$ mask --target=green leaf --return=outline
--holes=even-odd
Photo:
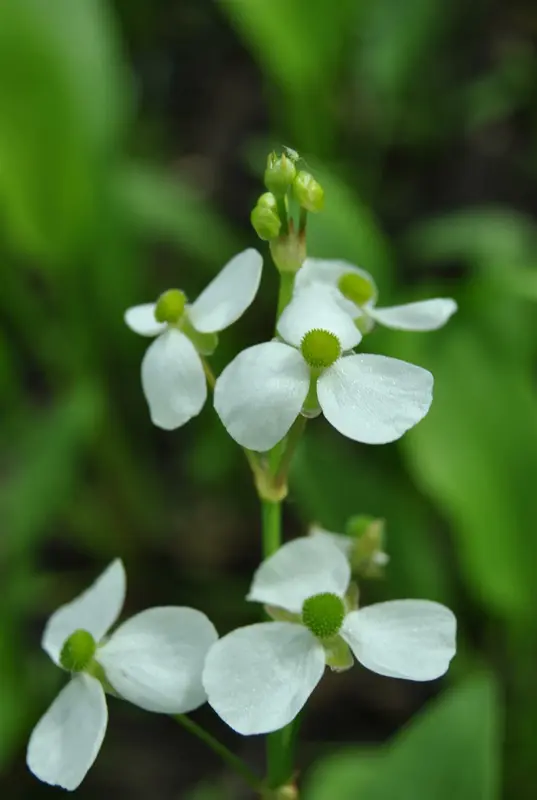
[[[534,568],[537,558],[537,494],[534,487],[537,470],[537,405],[531,377],[515,360],[500,354],[478,330],[459,321],[440,334],[440,339],[417,337],[405,341],[404,357],[429,368],[435,376],[435,396],[431,410],[423,422],[402,440],[416,482],[434,500],[450,522],[457,558],[468,586],[474,597],[505,618],[532,619],[537,596]]]
[[[8,236],[16,250],[54,262],[63,260],[79,251],[98,213],[111,153],[123,124],[126,93],[121,73],[115,39],[105,7],[100,0],[58,0],[46,4],[36,0],[19,0],[15,3],[0,3],[0,210],[6,218]]]
[[[307,782],[304,800],[356,800],[363,797],[372,800],[454,800],[496,800],[499,796],[500,732],[500,708],[495,681],[491,675],[483,673],[470,679],[443,695],[424,710],[388,745],[369,753],[354,749],[341,752],[318,764]]]
[[[203,264],[213,267],[215,263],[223,266],[225,260],[240,249],[240,240],[219,216],[190,186],[178,179],[174,179],[155,168],[137,164],[130,164],[122,168],[115,177],[115,190],[120,209],[134,229],[151,238],[166,241],[179,246],[190,255],[196,257]]]
[[[9,470],[5,476],[0,493],[0,517],[7,522],[8,540],[10,557],[22,556],[38,537],[46,533],[46,526],[70,499],[73,487],[76,483],[82,455],[95,430],[102,412],[99,396],[89,387],[80,386],[48,411],[32,417],[24,413],[19,421],[20,430],[14,425],[17,434],[10,446],[4,446],[4,451],[10,453]]]

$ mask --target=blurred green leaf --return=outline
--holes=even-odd
[[[442,333],[441,348],[425,337],[416,337],[406,343],[405,352],[409,359],[431,369],[435,377],[435,398],[429,415],[402,442],[416,481],[435,501],[451,522],[457,557],[467,584],[476,598],[504,617],[533,618],[533,609],[537,600],[534,565],[537,560],[537,494],[534,487],[537,470],[537,401],[530,377],[516,362],[500,358],[487,339],[459,321]]]
[[[16,443],[12,440],[8,445],[4,444],[5,462],[4,467],[5,477],[0,490],[0,517],[4,520],[9,538],[8,543],[10,557],[20,555],[46,531],[46,526],[68,502],[78,476],[77,472],[84,449],[94,434],[102,410],[99,396],[90,387],[80,386],[48,411],[39,413],[34,416],[24,413],[13,428],[17,432]]]
[[[188,254],[200,260],[202,264],[214,267],[215,263],[222,266],[229,257],[241,248],[240,239],[208,204],[189,185],[177,178],[171,177],[155,168],[137,164],[129,164],[117,173],[115,188],[118,202],[124,216],[134,229],[153,239],[160,239],[179,246]]]
[[[41,259],[60,261],[79,252],[96,216],[110,158],[125,116],[126,89],[119,63],[116,41],[107,10],[101,0],[59,0],[46,4],[36,0],[0,4],[0,211],[5,218],[7,235],[16,249]]]
[[[356,800],[363,797],[372,800],[414,800],[418,798],[441,800],[451,800],[455,797],[465,800],[497,800],[499,796],[500,734],[501,717],[496,685],[491,675],[482,674],[471,678],[443,695],[423,711],[389,745],[370,753],[353,750],[336,754],[316,766],[306,785],[305,800]]]

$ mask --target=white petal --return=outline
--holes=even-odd
[[[350,646],[358,660],[367,668],[382,675],[418,681],[434,680],[445,673],[456,650],[456,619],[452,612],[441,604],[424,600],[403,600],[376,604],[348,614],[341,630],[340,635]]]
[[[220,331],[226,328],[234,322],[243,314],[253,301],[257,292],[261,277],[263,260],[260,254],[254,249],[250,248],[235,256],[220,272],[206,288],[189,309],[189,316],[192,323],[197,330],[203,333],[208,333]]]
[[[329,591],[343,597],[347,589],[350,579],[350,568],[347,558],[333,543],[321,537],[301,537],[282,546],[277,552],[262,563],[255,573],[247,600],[278,606],[294,613],[300,613],[305,600],[316,594]]]
[[[214,393],[214,406],[229,434],[244,447],[262,452],[270,449],[284,437],[301,410],[309,389],[309,370],[300,353],[288,345],[278,342],[267,342],[244,350],[225,368],[217,380]]]
[[[407,331],[431,331],[442,327],[457,310],[457,303],[452,298],[437,298],[433,299],[385,308],[369,308],[368,313],[373,319],[389,328]]]
[[[205,658],[209,649],[218,638],[215,628],[204,614],[192,608],[180,607],[157,607],[145,611],[131,618],[117,629],[109,640],[97,653],[97,660],[105,670],[107,678],[115,690],[125,699],[149,711],[164,713],[188,713],[201,705],[207,700],[201,681],[201,674]]]
[[[169,329],[155,340],[149,347],[144,356],[141,369],[142,385],[145,396],[148,403],[153,424],[166,430],[172,430],[181,426],[200,413],[207,396],[206,380],[201,360],[192,342],[182,333],[174,329]]]
[[[295,294],[292,300],[282,313],[278,321],[277,328],[278,332],[283,339],[295,347],[299,348],[303,337],[309,331],[316,329],[324,329],[334,334],[339,339],[343,352],[353,348],[360,342],[362,337],[349,314],[342,310],[333,299],[325,293],[323,287],[313,286]]]
[[[124,320],[130,329],[139,334],[152,337],[162,333],[167,327],[167,323],[159,323],[155,318],[154,314],[156,303],[146,303],[129,308],[124,315]]]
[[[370,444],[384,444],[398,439],[426,415],[432,402],[433,377],[427,370],[396,359],[370,354],[359,354],[342,358],[320,376],[317,383],[317,391],[319,403],[326,418],[339,432],[353,440]]]
[[[345,298],[338,289],[338,282],[342,276],[351,272],[359,275],[371,285],[372,293],[372,302],[375,302],[378,294],[376,285],[372,277],[368,272],[345,261],[308,258],[298,272],[295,278],[295,291],[298,292],[312,285],[321,285],[330,290],[341,308],[355,318],[360,312],[360,307]]]
[[[210,705],[231,728],[244,735],[262,734],[280,729],[293,720],[302,708],[323,675],[325,664],[325,655],[322,647],[311,633],[303,626],[286,622],[267,622],[253,625],[236,630],[219,640],[209,651],[203,673],[203,681]]]
[[[348,558],[353,550],[354,542],[352,537],[341,534],[328,531],[318,526],[312,525],[309,531],[310,536],[322,539],[335,546]]]
[[[71,602],[60,607],[49,619],[44,631],[41,644],[43,648],[55,663],[59,665],[59,657],[65,641],[75,630],[82,629],[88,631],[98,643],[118,618],[124,603],[126,587],[126,577],[123,563],[116,558],[91,586]]]
[[[80,673],[70,681],[59,694],[33,730],[27,749],[27,765],[31,772],[42,781],[72,791],[77,788],[94,762],[102,743],[106,731],[108,716],[104,691],[99,681],[94,678]]]

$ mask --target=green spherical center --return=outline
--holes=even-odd
[[[67,670],[74,672],[80,672],[85,670],[90,664],[96,652],[96,643],[92,635],[87,631],[80,629],[72,633],[65,642],[62,648],[60,656],[60,664]]]
[[[315,329],[306,333],[302,339],[300,349],[305,360],[310,367],[318,369],[329,367],[340,357],[342,350],[339,340],[335,334],[326,330],[319,329]]]
[[[339,632],[345,616],[345,608],[343,600],[338,596],[329,592],[325,592],[313,596],[307,599],[304,603],[302,609],[302,622],[315,636],[321,639],[327,639],[333,637]]]
[[[338,282],[338,287],[344,297],[359,306],[363,305],[373,298],[375,294],[375,290],[373,284],[365,277],[357,273],[352,272],[342,275]]]
[[[177,289],[172,289],[165,292],[158,298],[154,312],[155,318],[158,322],[175,324],[180,320],[184,312],[186,301],[186,297],[184,293]]]

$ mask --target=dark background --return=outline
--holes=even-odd
[[[218,372],[240,349],[272,336],[277,280],[266,249],[249,227],[249,212],[262,188],[260,177],[268,150],[286,144],[298,150],[326,191],[326,212],[310,221],[309,254],[347,259],[373,273],[385,305],[444,294],[457,298],[461,309],[444,330],[424,335],[377,330],[363,343],[367,350],[398,356],[431,369],[436,378],[435,401],[427,419],[398,443],[376,449],[348,442],[319,420],[310,425],[296,461],[285,517],[286,538],[303,533],[311,519],[338,531],[353,512],[385,517],[391,558],[386,580],[362,585],[363,601],[412,596],[439,600],[453,608],[459,619],[459,653],[444,684],[457,684],[480,667],[497,677],[502,708],[501,761],[505,797],[534,798],[537,640],[537,400],[535,386],[537,267],[536,7],[527,2],[416,0],[278,0],[178,1],[20,0],[0,8],[0,720],[0,791],[9,798],[40,798],[59,792],[41,785],[25,770],[24,752],[29,732],[64,680],[39,648],[41,631],[49,613],[81,590],[117,555],[125,560],[129,581],[126,615],[156,604],[192,605],[208,613],[221,633],[256,619],[257,610],[242,601],[260,554],[260,512],[240,450],[228,439],[209,404],[198,418],[173,434],[151,427],[139,382],[139,365],[147,342],[125,329],[123,310],[176,285],[194,297],[235,251],[256,246],[267,256],[262,287],[254,307],[224,336],[212,363]],[[110,700],[110,728],[100,755],[78,796],[208,800],[241,796],[242,790],[213,757],[171,721]],[[303,768],[342,742],[382,743],[445,686],[392,681],[356,668],[343,675],[327,675],[307,708],[298,760]],[[236,737],[205,707],[194,716],[261,770],[263,740]]]

